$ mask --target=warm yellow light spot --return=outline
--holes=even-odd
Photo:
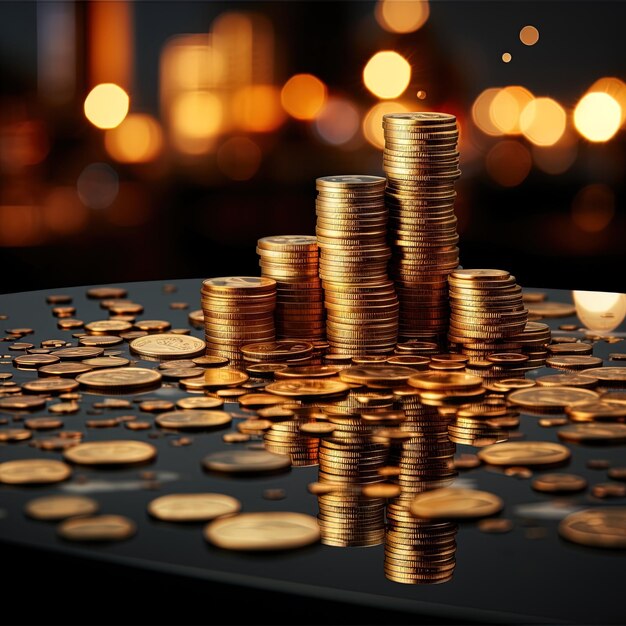
[[[565,130],[566,124],[566,113],[559,103],[550,98],[543,97],[532,100],[525,106],[520,115],[519,125],[524,136],[530,141],[536,145],[543,146],[550,146],[558,142]]]
[[[260,148],[255,142],[246,137],[232,137],[221,145],[217,153],[217,162],[218,166],[223,173],[231,179],[240,181],[249,180],[257,171],[261,163],[262,155]]]
[[[497,94],[501,91],[500,88],[488,88],[481,93],[476,99],[472,107],[472,118],[476,126],[484,133],[491,136],[499,136],[503,134],[493,123],[491,119],[490,112],[491,105]]]
[[[234,124],[245,131],[254,132],[270,132],[275,130],[284,122],[285,114],[281,106],[280,94],[279,89],[271,85],[250,85],[240,89],[233,95],[232,110]]]
[[[511,140],[501,141],[491,148],[486,158],[486,169],[490,176],[499,184],[504,187],[514,187],[519,185],[525,180],[529,173],[531,168],[532,162],[531,156],[526,147],[517,141]]]
[[[501,58],[504,63],[509,63],[512,59],[512,55],[508,52],[504,52],[506,53],[503,53]]]
[[[619,79],[614,77],[605,77],[597,80],[589,89],[590,92],[603,92],[608,94],[614,98],[617,101],[621,108],[621,125],[623,126],[626,121],[626,83]]]
[[[423,90],[419,90],[416,95],[418,99],[422,100],[426,99],[427,95],[427,92]]]
[[[93,88],[85,99],[84,106],[84,113],[88,120],[95,126],[102,129],[109,129],[114,128],[120,124],[125,118],[129,109],[129,96],[122,88],[115,84],[111,83],[102,83]]]
[[[539,32],[537,28],[531,25],[528,25],[523,27],[520,31],[519,36],[521,42],[525,45],[530,46],[534,45],[538,42],[539,38]]]
[[[206,91],[192,91],[179,94],[173,101],[170,112],[170,121],[172,137],[175,147],[184,152],[191,154],[201,154],[207,151],[211,145],[211,141],[220,131],[222,122],[223,110],[220,99],[213,93]]]
[[[365,86],[376,96],[380,98],[389,99],[397,98],[405,91],[409,84],[411,77],[411,66],[405,58],[395,51],[386,50],[376,53],[368,62],[363,71],[363,78]]]
[[[291,77],[284,85],[281,92],[281,101],[284,108],[288,114],[297,119],[302,120],[310,120],[315,119],[322,109],[326,101],[327,95],[327,89],[324,83],[316,77],[310,74],[298,74]]]
[[[382,149],[385,144],[382,123],[384,114],[407,112],[411,109],[399,102],[386,101],[374,105],[367,113],[363,121],[362,128],[364,136],[368,142],[378,148]]]
[[[128,163],[144,163],[154,160],[160,153],[163,141],[161,128],[159,124],[152,116],[145,114],[130,114],[117,128],[107,131],[105,137],[105,146],[110,156],[119,162]]]
[[[574,291],[572,292],[577,314],[582,323],[589,329],[598,332],[608,332],[612,331],[619,326],[626,316],[626,294],[620,293],[603,292],[581,291]]]
[[[590,92],[581,98],[574,112],[574,123],[580,135],[593,142],[605,142],[612,138],[620,127],[622,110],[618,102],[609,93],[599,92]]]
[[[533,96],[530,91],[520,86],[509,86],[502,89],[496,94],[491,103],[489,110],[491,121],[503,134],[520,134],[521,132],[519,124],[521,112],[527,104],[533,100]]]
[[[338,97],[331,97],[315,122],[315,129],[322,140],[332,145],[341,145],[350,141],[358,131],[360,123],[359,112],[353,103],[346,99]]]
[[[573,131],[566,130],[558,142],[550,146],[533,146],[532,149],[533,162],[539,169],[546,173],[553,175],[561,174],[568,170],[576,160],[577,154],[577,136]]]
[[[379,0],[376,6],[375,13],[376,18],[381,27],[390,32],[399,33],[406,33],[415,32],[425,24],[428,19],[430,11],[428,0]]]
[[[605,184],[593,184],[584,187],[579,191],[574,200],[572,206],[572,220],[581,230],[592,233],[600,232],[606,228],[613,219],[615,211],[615,196],[613,190]]]

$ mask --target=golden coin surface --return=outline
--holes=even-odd
[[[496,495],[488,492],[471,489],[443,488],[421,493],[414,497],[409,506],[410,511],[414,516],[424,519],[467,519],[484,517],[496,514],[505,506],[502,499]]]
[[[585,375],[593,376],[599,380],[609,384],[612,383],[626,383],[626,367],[599,367],[585,370]]]
[[[130,361],[124,357],[114,356],[104,356],[102,357],[97,357],[83,360],[82,363],[92,368],[105,368],[105,369],[117,367],[123,367],[129,365]]]
[[[616,423],[607,423],[592,422],[588,423],[578,423],[565,426],[557,431],[558,437],[565,441],[586,444],[619,444],[626,443],[626,424]]]
[[[37,396],[25,396],[17,394],[19,395],[0,397],[0,410],[31,410],[33,411],[45,407],[46,401],[45,399]]]
[[[161,373],[156,370],[136,367],[126,367],[122,368],[115,368],[101,369],[81,374],[75,378],[82,386],[100,390],[130,390],[138,388],[158,386],[162,379]]]
[[[264,450],[238,450],[234,451],[225,451],[215,452],[205,456],[202,462],[206,470],[228,473],[247,473],[270,472],[285,469],[291,467],[291,459],[289,455],[277,454]]]
[[[566,407],[566,412],[572,421],[580,422],[599,421],[618,421],[622,422],[626,420],[626,405],[608,400],[600,399],[587,402],[581,402],[575,403]]]
[[[549,493],[565,493],[583,491],[587,486],[587,480],[583,477],[578,475],[565,473],[551,473],[538,476],[531,483],[531,487],[537,491]]]
[[[162,521],[175,522],[192,522],[209,521],[221,516],[234,514],[241,510],[241,502],[235,498],[224,494],[216,493],[185,493],[183,494],[169,494],[152,500],[148,505],[147,510],[150,515]]]
[[[154,446],[146,442],[131,440],[114,440],[110,441],[98,441],[82,443],[64,452],[64,458],[71,462],[82,465],[121,465],[143,463],[156,458],[157,451]]]
[[[302,424],[299,428],[299,432],[305,435],[316,436],[323,436],[331,434],[336,428],[336,426],[329,422],[310,422]]]
[[[227,368],[210,368],[205,371],[203,375],[204,381],[204,386],[211,387],[226,387],[239,385],[245,382],[249,379],[249,375],[237,369]]]
[[[323,378],[336,375],[342,369],[338,367],[329,365],[307,365],[303,366],[296,366],[286,367],[283,369],[279,369],[274,372],[275,379],[300,378]]]
[[[203,287],[212,291],[229,293],[229,291],[236,292],[257,291],[261,289],[270,289],[276,286],[276,281],[270,278],[253,276],[234,276],[230,277],[219,277],[207,279],[203,281]]]
[[[346,382],[361,383],[359,384],[377,383],[399,385],[405,382],[412,376],[416,374],[416,370],[410,367],[395,365],[365,365],[367,366],[352,367],[344,369],[339,372],[340,379]]]
[[[22,385],[22,389],[30,393],[55,394],[72,392],[79,387],[79,383],[72,379],[56,378],[46,378],[42,379],[39,379],[27,381]]]
[[[174,359],[193,358],[203,355],[206,348],[206,344],[204,340],[190,335],[183,335],[168,333],[153,335],[148,335],[132,340],[129,345],[132,352],[144,356],[155,359]]]
[[[106,335],[119,333],[131,330],[132,326],[131,322],[109,319],[111,320],[100,320],[91,322],[85,325],[85,329],[92,333]]]
[[[305,341],[291,340],[274,341],[253,343],[248,343],[241,346],[240,350],[245,356],[267,360],[272,360],[276,359],[281,360],[303,356],[313,351],[313,344]]]
[[[433,390],[452,391],[469,389],[479,387],[484,380],[480,377],[458,372],[427,371],[413,374],[408,380],[408,384],[419,389]]]
[[[39,484],[56,483],[66,480],[71,475],[72,469],[65,463],[57,460],[41,459],[23,459],[0,463],[0,483],[11,484]]]
[[[226,411],[194,409],[192,410],[186,410],[174,411],[163,413],[157,416],[155,421],[157,425],[163,428],[182,430],[200,430],[218,428],[231,424],[232,416]]]
[[[571,456],[570,450],[566,447],[557,443],[538,441],[522,441],[520,442],[507,442],[495,444],[481,449],[477,454],[482,461],[491,465],[520,466],[548,465],[561,463]]]
[[[558,374],[538,377],[536,380],[537,384],[541,386],[575,387],[592,388],[598,383],[598,379],[588,374],[588,370],[580,374],[576,373]]]
[[[20,428],[6,428],[1,430],[0,431],[0,442],[13,442],[26,440],[32,438],[32,433],[28,430]]]
[[[133,521],[123,516],[117,515],[101,515],[97,516],[72,518],[60,523],[57,529],[58,534],[63,538],[70,541],[85,541],[89,542],[100,541],[119,541],[127,539],[133,536],[136,532],[136,526]]]
[[[25,507],[25,512],[29,517],[40,520],[59,520],[82,515],[92,515],[98,510],[99,506],[98,502],[89,497],[70,495],[52,495],[33,499],[28,502]]]
[[[198,409],[214,409],[222,407],[224,403],[224,398],[205,396],[191,396],[182,398],[176,401],[176,406],[181,409],[187,410]]]
[[[207,525],[204,531],[205,538],[213,545],[230,550],[249,551],[268,551],[293,549],[303,547],[318,542],[321,536],[319,526],[315,517],[301,513],[289,512],[256,512],[239,514],[231,517],[219,519]]]
[[[264,388],[266,392],[289,397],[318,397],[341,394],[349,391],[349,386],[345,383],[341,381],[324,379],[291,379],[282,380],[271,383]]]
[[[594,391],[577,387],[533,387],[533,388],[517,390],[508,395],[508,399],[511,403],[528,409],[563,410],[568,406],[578,402],[597,400],[600,396]]]
[[[603,508],[587,509],[570,514],[559,523],[559,534],[565,539],[578,544],[597,548],[616,549],[626,549],[626,507],[601,507]]]

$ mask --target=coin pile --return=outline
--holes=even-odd
[[[241,361],[240,346],[252,342],[274,341],[275,337],[274,312],[276,301],[276,283],[272,278],[260,277],[233,276],[205,279],[202,284],[201,295],[204,318],[205,337],[208,355],[225,357],[235,361]]]
[[[480,447],[505,441],[509,439],[508,430],[501,424],[507,424],[506,420],[510,419],[514,423],[519,414],[516,410],[508,408],[506,400],[493,400],[483,403],[475,403],[461,406],[456,413],[455,420],[448,427],[449,440],[455,443]]]
[[[383,165],[387,176],[385,202],[389,212],[389,239],[393,254],[390,266],[390,275],[394,279],[400,304],[400,325],[399,334],[402,339],[430,338],[440,341],[447,331],[449,314],[447,278],[449,273],[457,267],[459,262],[458,236],[453,204],[456,195],[454,185],[460,174],[457,146],[458,132],[455,116],[443,113],[416,112],[391,114],[383,116],[385,144]]]
[[[387,242],[387,212],[384,202],[385,179],[379,176],[352,176],[330,176],[317,179],[316,215],[317,219],[316,231],[320,254],[319,273],[324,290],[324,300],[327,317],[326,327],[327,339],[332,353],[354,356],[369,353],[392,353],[397,341],[399,305],[392,282],[388,279],[387,270],[390,252]]]
[[[322,284],[318,274],[319,250],[315,236],[282,235],[265,237],[258,240],[257,246],[262,276],[276,280],[277,293],[275,315],[276,335],[278,339],[288,338],[314,340],[321,340],[325,335],[325,325]]]
[[[265,449],[276,454],[290,455],[292,462],[292,466],[302,467],[316,465],[318,461],[319,438],[304,436],[299,430],[302,425],[310,422],[310,419],[303,417],[296,417],[289,420],[275,422],[265,433],[263,437]]]

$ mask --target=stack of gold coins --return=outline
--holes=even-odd
[[[304,417],[295,417],[290,420],[276,422],[264,433],[264,446],[269,451],[279,454],[290,455],[292,462],[292,466],[302,467],[316,465],[318,461],[319,439],[303,435],[300,431],[301,425],[315,421]]]
[[[324,299],[327,317],[326,330],[331,353],[354,356],[369,353],[392,353],[397,341],[399,307],[393,284],[388,278],[387,269],[390,253],[387,243],[387,212],[384,202],[385,178],[374,176],[356,175],[352,176],[330,176],[317,179],[316,213],[317,217],[316,235],[320,251],[320,275],[324,290]]]
[[[295,365],[306,364],[310,359],[314,351],[314,347],[312,343],[303,340],[287,339],[282,340],[248,343],[242,346],[240,350],[245,361],[253,363],[285,363]]]
[[[319,253],[316,237],[304,235],[281,235],[259,238],[257,245],[262,275],[274,279],[277,285],[277,296],[275,313],[276,335],[278,339],[286,338],[320,340],[325,336],[323,293],[318,267]]]
[[[456,413],[455,420],[449,425],[448,430],[450,440],[455,443],[480,447],[505,441],[509,439],[508,430],[500,425],[504,418],[509,418],[520,415],[517,411],[509,409],[505,400],[499,402],[477,403],[460,406]]]
[[[390,266],[390,275],[394,279],[400,304],[400,325],[399,334],[401,339],[430,338],[440,342],[445,336],[449,318],[447,276],[459,263],[457,224],[453,206],[456,194],[454,186],[460,175],[457,146],[458,132],[455,116],[443,113],[414,112],[384,115],[383,120],[385,143],[383,166],[387,176],[385,199],[389,212],[389,239],[393,254]]]
[[[251,343],[275,340],[274,311],[276,300],[276,283],[272,278],[260,277],[234,276],[207,279],[203,281],[201,296],[208,355],[225,357],[235,361],[241,361],[240,346]]]

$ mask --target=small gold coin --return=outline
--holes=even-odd
[[[579,423],[567,425],[557,431],[558,437],[564,441],[585,444],[621,444],[626,443],[626,424],[606,423],[590,422],[592,423]]]
[[[594,377],[608,385],[615,385],[622,386],[626,381],[626,367],[599,367],[585,370],[585,375],[589,375]]]
[[[224,399],[219,397],[203,396],[188,396],[180,399],[176,401],[176,406],[181,409],[187,410],[196,409],[216,409],[222,407],[224,403]]]
[[[278,381],[271,383],[265,387],[265,391],[283,396],[292,397],[318,397],[342,394],[349,390],[349,385],[342,381],[320,378],[322,379],[287,379]]]
[[[56,417],[42,417],[32,418],[25,420],[24,424],[28,429],[33,430],[52,430],[64,427],[63,426],[63,421],[57,418]]]
[[[249,379],[249,375],[239,370],[230,368],[208,368],[204,373],[204,386],[209,387],[227,387],[240,385]]]
[[[587,509],[570,514],[559,523],[559,534],[565,539],[578,544],[593,547],[611,549],[626,549],[626,507],[603,507],[594,509]]]
[[[232,417],[229,413],[219,410],[209,410],[196,409],[192,410],[187,410],[173,411],[160,414],[156,418],[156,424],[163,428],[182,430],[205,430],[223,427],[229,425],[232,421]]]
[[[566,412],[572,421],[580,422],[601,421],[622,421],[626,420],[626,405],[600,399],[587,402],[579,402],[566,407]]]
[[[196,366],[208,368],[213,367],[221,367],[227,365],[230,361],[228,358],[219,356],[206,355],[192,359]]]
[[[22,390],[32,393],[54,394],[69,393],[78,388],[79,383],[72,379],[56,378],[47,378],[28,381],[22,385]]]
[[[216,493],[187,493],[183,494],[170,494],[152,500],[147,507],[148,513],[159,520],[171,522],[192,522],[209,521],[221,516],[234,514],[240,511],[241,507],[240,501],[228,495]]]
[[[488,519],[483,519],[478,522],[478,529],[482,532],[493,534],[501,534],[509,532],[513,529],[513,523],[510,519],[502,518],[486,518]]]
[[[81,374],[75,378],[82,385],[89,388],[107,391],[128,391],[140,388],[145,388],[158,386],[162,380],[162,376],[159,371],[150,369],[135,367],[125,367],[123,368],[117,368],[101,369]]]
[[[471,389],[476,388],[481,386],[483,381],[480,377],[457,372],[427,371],[417,373],[411,376],[408,380],[408,385],[421,389],[431,390],[452,391]]]
[[[85,329],[93,334],[106,335],[115,335],[130,330],[132,326],[131,322],[109,319],[111,320],[100,320],[91,322],[85,325]]]
[[[129,365],[130,361],[124,357],[114,356],[104,356],[102,357],[97,357],[83,360],[82,363],[92,368],[106,368],[123,367]]]
[[[98,466],[103,465],[120,465],[144,463],[153,459],[157,453],[156,447],[148,443],[132,440],[115,440],[111,441],[98,441],[82,443],[64,452],[64,459],[77,464]]]
[[[537,441],[524,441],[522,442],[506,442],[488,446],[480,450],[477,454],[482,461],[491,465],[516,466],[546,466],[560,463],[568,459],[571,455],[570,449],[557,443]]]
[[[537,384],[541,386],[560,387],[574,387],[591,388],[597,385],[598,379],[590,375],[587,375],[588,370],[583,373],[579,374],[570,373],[566,374],[558,374],[539,377],[536,380]]]
[[[240,474],[270,472],[285,469],[291,467],[291,459],[289,455],[277,454],[264,450],[238,450],[234,451],[225,451],[215,452],[208,455],[203,459],[203,465],[207,470],[228,473]]]
[[[427,519],[465,519],[485,517],[498,513],[504,506],[503,500],[496,495],[488,492],[471,489],[442,488],[419,494],[412,500],[409,507],[412,514],[418,518]]]
[[[575,387],[535,387],[527,389],[523,389],[512,392],[508,397],[509,402],[527,409],[562,412],[567,407],[577,402],[596,400],[599,398],[599,394],[591,390]]]
[[[378,498],[394,498],[400,495],[401,491],[401,486],[393,483],[374,483],[362,486],[362,494],[367,497]]]
[[[23,459],[0,463],[0,483],[11,484],[39,484],[56,483],[66,480],[71,475],[72,469],[65,463],[57,460],[35,459]]]
[[[271,406],[288,402],[288,400],[282,397],[268,393],[247,393],[247,394],[240,396],[238,400],[241,407],[254,409],[255,408],[259,408]]]
[[[367,366],[351,367],[340,371],[339,376],[342,381],[346,382],[363,384],[367,385],[373,383],[387,385],[396,386],[406,383],[411,377],[417,373],[414,368],[397,365],[365,365]]]
[[[200,356],[204,354],[206,347],[205,341],[199,338],[189,335],[183,335],[168,333],[153,335],[148,335],[132,340],[129,345],[132,352],[145,357],[164,360],[169,359],[177,359],[192,358]]]
[[[96,287],[88,289],[86,294],[88,298],[93,299],[120,299],[125,298],[127,294],[127,290],[123,288],[115,287]]]
[[[27,440],[32,438],[32,434],[29,430],[18,428],[8,428],[0,430],[0,442],[15,442],[20,441]]]
[[[302,424],[299,428],[299,432],[305,435],[317,437],[328,435],[334,432],[337,426],[329,422],[310,422]]]
[[[81,515],[92,515],[97,512],[99,506],[98,502],[90,498],[82,496],[66,495],[52,495],[33,499],[28,502],[25,507],[25,512],[29,517],[40,520],[59,520]]]
[[[244,551],[266,551],[283,550],[299,548],[319,541],[321,536],[319,526],[316,518],[305,514],[292,512],[257,512],[239,514],[231,517],[219,519],[205,526],[204,535],[207,541],[221,548]]]
[[[566,493],[583,491],[587,486],[587,482],[585,478],[579,475],[564,473],[551,473],[538,476],[531,483],[532,488],[537,491],[549,493]]]
[[[0,397],[0,410],[23,410],[34,411],[45,407],[46,401],[45,399],[37,396],[14,395],[10,396]]]
[[[85,541],[89,542],[102,541],[119,541],[127,539],[133,536],[136,531],[136,526],[133,521],[123,516],[117,515],[98,515],[100,516],[72,518],[60,523],[57,530],[59,535],[63,538],[70,541]]]
[[[275,371],[275,379],[298,378],[323,378],[333,376],[340,372],[341,368],[335,366],[325,365],[315,365],[313,366],[298,366],[286,367],[286,369],[279,369]]]

